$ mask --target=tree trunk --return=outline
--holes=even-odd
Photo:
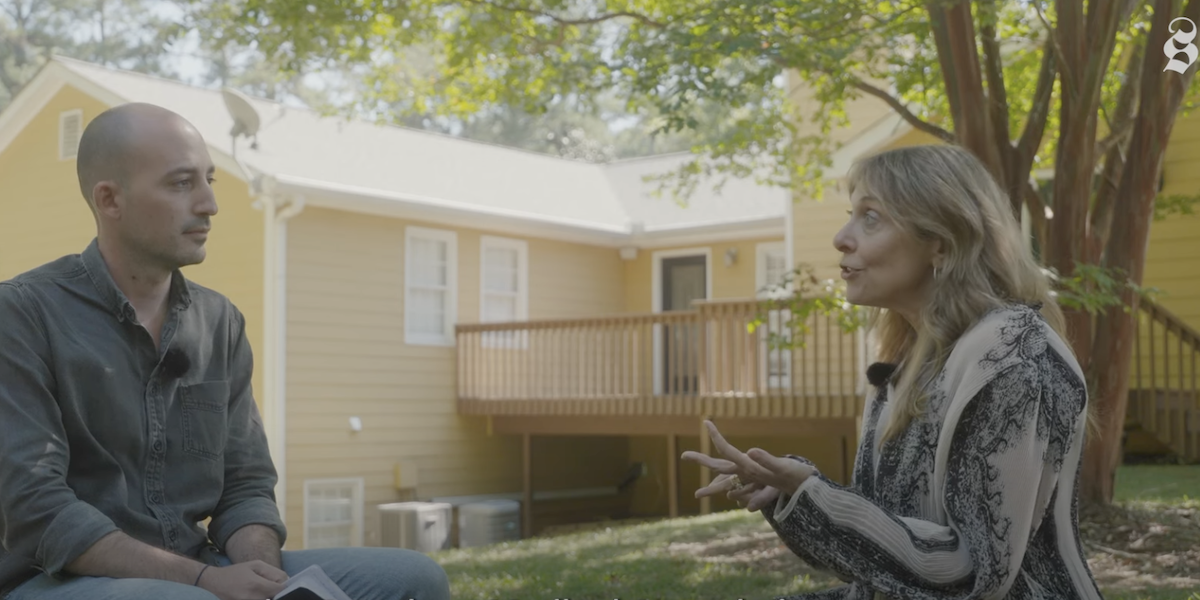
[[[1158,52],[1146,51],[1142,70],[1142,96],[1130,142],[1128,156],[1139,157],[1123,170],[1116,199],[1116,213],[1122,215],[1122,226],[1113,228],[1104,253],[1106,267],[1124,272],[1133,283],[1142,284],[1151,217],[1164,155],[1176,115],[1194,74],[1194,68],[1185,74],[1165,73],[1158,69],[1163,58]],[[1086,446],[1079,499],[1087,503],[1106,504],[1112,502],[1115,472],[1121,458],[1121,447],[1128,396],[1130,367],[1138,299],[1130,289],[1122,292],[1123,304],[1134,309],[1127,313],[1123,307],[1110,308],[1098,318],[1093,346],[1094,358],[1088,371],[1092,407],[1098,430]],[[1169,22],[1178,12],[1178,2],[1159,0],[1156,4],[1146,49],[1162,48],[1169,36]],[[1200,17],[1200,0],[1191,0],[1183,14],[1195,21]]]

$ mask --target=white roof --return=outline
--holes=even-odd
[[[426,204],[561,224],[615,235],[686,230],[690,228],[737,227],[741,224],[760,229],[768,219],[781,236],[788,191],[743,180],[730,180],[720,195],[714,194],[710,185],[701,184],[684,207],[669,197],[656,198],[651,194],[657,184],[641,180],[643,176],[669,171],[690,158],[686,153],[597,165],[412,129],[338,117],[324,117],[315,112],[261,99],[250,99],[263,120],[255,150],[244,139],[238,143],[237,155],[248,167],[296,186],[320,190],[339,190],[382,199],[417,199]],[[54,62],[125,101],[154,103],[180,114],[196,126],[215,151],[229,153],[232,122],[219,91],[58,57]]]
[[[699,184],[686,199],[675,199],[669,185],[660,189],[659,181],[645,181],[646,177],[673,172],[695,157],[690,152],[614,162],[603,167],[608,182],[629,218],[636,224],[641,224],[647,232],[663,231],[708,225],[759,222],[782,215],[790,195],[785,188],[761,185],[748,178],[731,178],[724,183],[719,192],[714,189],[713,181],[706,181]]]

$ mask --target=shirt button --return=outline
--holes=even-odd
[[[173,531],[170,531],[168,536],[171,541],[175,541],[177,537],[176,531],[172,530]]]
[[[153,444],[153,450],[157,453],[161,453],[163,450],[163,442],[160,440],[156,440]]]
[[[156,504],[160,502],[160,495],[157,493],[152,493],[150,496],[150,502]]]

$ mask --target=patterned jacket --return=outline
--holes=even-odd
[[[879,446],[878,440],[889,418],[894,366],[878,362],[867,371],[874,389],[864,412],[859,448],[851,488],[839,485],[818,474],[805,481],[793,496],[784,495],[764,515],[790,549],[812,566],[831,571],[849,585],[796,598],[859,600],[893,599],[1097,599],[1102,598],[1084,557],[1077,529],[1077,489],[1086,420],[1087,395],[1083,375],[1069,348],[1032,307],[1014,304],[988,313],[958,340],[943,369],[929,385],[926,409],[902,434]]]

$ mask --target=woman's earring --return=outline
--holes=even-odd
[[[933,268],[933,277],[936,281],[937,280],[939,276],[939,268],[935,265]]]

